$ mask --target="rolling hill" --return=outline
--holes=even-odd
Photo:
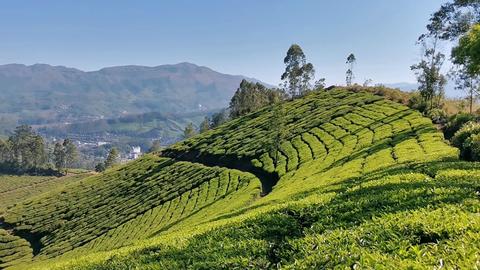
[[[180,113],[206,111],[225,107],[242,79],[255,80],[244,77],[219,73],[208,68],[188,63],[182,63],[173,65],[163,65],[154,67],[138,66],[123,66],[104,68],[100,70],[87,72],[72,68],[42,64],[27,66],[19,64],[0,65],[0,89],[2,96],[0,103],[0,133],[10,129],[19,123],[24,123],[32,125],[40,124],[90,121],[102,118],[117,118],[126,114],[139,114],[152,112],[165,113]]]
[[[286,138],[279,143],[278,162],[274,161],[275,152],[267,151],[271,136],[270,124],[275,108],[266,108],[226,123],[215,129],[176,144],[159,153],[147,155],[136,161],[9,206],[0,215],[0,266],[15,269],[308,269],[414,268],[418,269],[449,268],[471,269],[480,266],[480,164],[458,161],[458,150],[448,145],[430,121],[418,112],[366,92],[354,92],[341,87],[329,91],[315,92],[304,97],[283,103]]]

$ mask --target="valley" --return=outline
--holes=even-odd
[[[445,264],[475,264],[475,253],[465,257],[461,251],[444,253],[459,241],[471,250],[479,250],[475,240],[478,235],[478,192],[480,164],[458,161],[458,150],[446,144],[429,119],[406,107],[366,92],[352,92],[347,89],[337,88],[332,90],[314,93],[285,103],[287,135],[280,145],[278,161],[266,150],[271,138],[267,127],[273,109],[269,107],[233,120],[215,129],[168,147],[159,154],[148,155],[134,162],[70,184],[63,189],[45,194],[7,208],[1,216],[11,243],[18,243],[18,252],[0,258],[4,266],[36,268],[83,269],[102,269],[159,266],[165,269],[194,268],[269,267],[281,263],[284,267],[309,268],[319,264],[349,266],[353,264],[379,265],[431,266],[437,263],[436,258],[443,256]],[[32,246],[40,247],[28,253],[21,234],[39,235]],[[385,229],[381,246],[367,237],[380,228]],[[362,254],[363,261],[356,261],[355,256],[344,259],[343,252]],[[447,227],[436,221],[448,214]],[[27,265],[8,258],[22,258],[20,262],[33,260]],[[470,219],[469,223],[460,223],[461,219]],[[454,234],[449,228],[458,228]],[[433,244],[440,249],[431,249]]]

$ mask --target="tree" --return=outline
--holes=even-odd
[[[117,164],[119,160],[119,153],[117,149],[116,148],[112,148],[109,153],[106,160],[104,165],[105,169],[107,169]]]
[[[321,78],[316,81],[315,81],[314,85],[314,89],[318,91],[319,90],[323,90],[325,87],[326,86],[325,82],[325,78]]]
[[[45,147],[44,141],[42,137],[36,134],[31,127],[26,125],[23,125],[16,128],[13,135],[9,139],[9,144],[11,145],[12,153],[12,157],[15,164],[22,170],[26,170],[38,168],[44,164],[46,160]]]
[[[192,137],[196,135],[195,129],[193,125],[193,123],[190,123],[185,127],[184,132],[184,139],[187,139]]]
[[[480,94],[480,76],[475,75],[470,73],[469,71],[465,69],[465,66],[457,66],[457,69],[452,70],[451,74],[455,81],[456,85],[456,89],[466,92],[469,105],[469,111],[471,115],[473,112],[473,106],[476,100]]]
[[[78,151],[76,146],[73,142],[73,141],[69,139],[65,139],[63,142],[63,146],[65,154],[65,167],[68,168],[74,167],[78,160]]]
[[[154,140],[152,143],[152,144],[148,151],[149,153],[156,152],[160,151],[162,149],[161,142],[160,140]]]
[[[229,114],[227,110],[226,109],[222,109],[222,110],[218,112],[213,114],[211,118],[211,128],[213,128],[217,127],[226,122],[229,120]]]
[[[4,140],[0,139],[0,163],[7,163],[11,162],[12,158],[12,151],[9,142]]]
[[[305,94],[311,86],[310,81],[314,79],[314,75],[315,71],[312,64],[306,62],[306,57],[303,51],[299,45],[293,44],[289,49],[285,58],[284,59],[284,63],[286,66],[285,72],[282,74],[281,78],[285,92],[290,94],[291,98]]]
[[[363,84],[363,85],[361,86],[366,87],[370,86],[373,82],[373,80],[371,79],[366,79]]]
[[[458,45],[452,49],[452,57],[453,63],[457,65],[457,68],[454,72],[455,76],[456,88],[465,91],[467,94],[467,98],[469,102],[469,109],[470,113],[473,113],[473,103],[480,93],[480,24],[477,24],[472,27],[470,31],[460,38]]]
[[[210,120],[206,115],[205,117],[201,124],[200,125],[200,133],[203,133],[209,130],[210,128]]]
[[[103,162],[98,163],[95,167],[95,171],[98,172],[102,172],[106,170],[105,163]]]
[[[265,106],[275,103],[283,98],[281,92],[273,89],[268,89],[263,85],[259,83],[254,83],[242,80],[239,87],[236,91],[230,102],[229,108],[230,112],[230,118],[234,119],[240,116],[242,116],[255,111]]]
[[[427,33],[420,36],[420,41],[426,37],[436,37],[445,40],[455,40],[464,35],[470,29],[472,25],[480,23],[480,0],[454,0],[444,4],[430,17],[429,23],[427,26]]]
[[[54,164],[58,171],[62,171],[66,166],[66,156],[65,152],[64,147],[60,142],[56,142],[54,147],[53,154],[53,158]]]
[[[436,107],[439,107],[444,95],[444,88],[447,81],[445,77],[441,72],[441,68],[444,62],[445,56],[437,50],[438,38],[432,38],[431,45],[425,40],[421,41],[424,49],[421,61],[417,64],[410,67],[415,73],[419,85],[418,89],[423,100],[426,104],[428,111]]]
[[[452,49],[452,59],[454,64],[460,65],[464,67],[464,71],[471,76],[480,76],[480,24],[475,24],[472,28],[465,36],[461,37],[457,46]]]
[[[346,82],[347,86],[351,86],[354,78],[353,69],[354,65],[356,62],[356,58],[354,54],[352,52],[347,58],[346,64],[348,65],[348,68],[346,72]]]

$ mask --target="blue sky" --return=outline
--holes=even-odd
[[[115,0],[93,1],[84,0],[80,1],[58,0],[59,1],[2,1],[0,9],[0,64],[13,63],[33,64],[44,63],[74,67],[84,70],[95,70],[108,66],[132,64],[152,66],[186,61],[210,67],[220,72],[250,76],[276,85],[284,68],[283,58],[288,47],[293,43],[299,43],[317,71],[317,77],[326,77],[328,83],[343,83],[345,75],[345,58],[351,51],[357,55],[356,81],[361,83],[366,79],[386,83],[416,81],[408,67],[419,59],[419,49],[415,44],[416,39],[423,31],[430,14],[436,10],[444,1],[434,0],[315,0],[308,1],[264,0],[229,0],[123,1]]]

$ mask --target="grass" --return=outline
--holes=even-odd
[[[16,263],[13,268],[48,269],[269,269],[393,268],[480,268],[480,238],[480,164],[458,161],[458,149],[449,146],[429,120],[402,105],[362,91],[352,92],[342,88],[325,92],[317,92],[285,104],[287,137],[281,144],[278,163],[274,164],[272,153],[265,151],[268,135],[267,125],[272,110],[267,108],[227,123],[215,129],[174,145],[163,152],[161,156],[148,155],[137,161],[69,185],[61,190],[45,194],[9,208],[3,215],[6,225],[13,227],[10,237],[37,236],[41,245],[30,263]],[[270,193],[262,195],[261,186],[278,178]]]

